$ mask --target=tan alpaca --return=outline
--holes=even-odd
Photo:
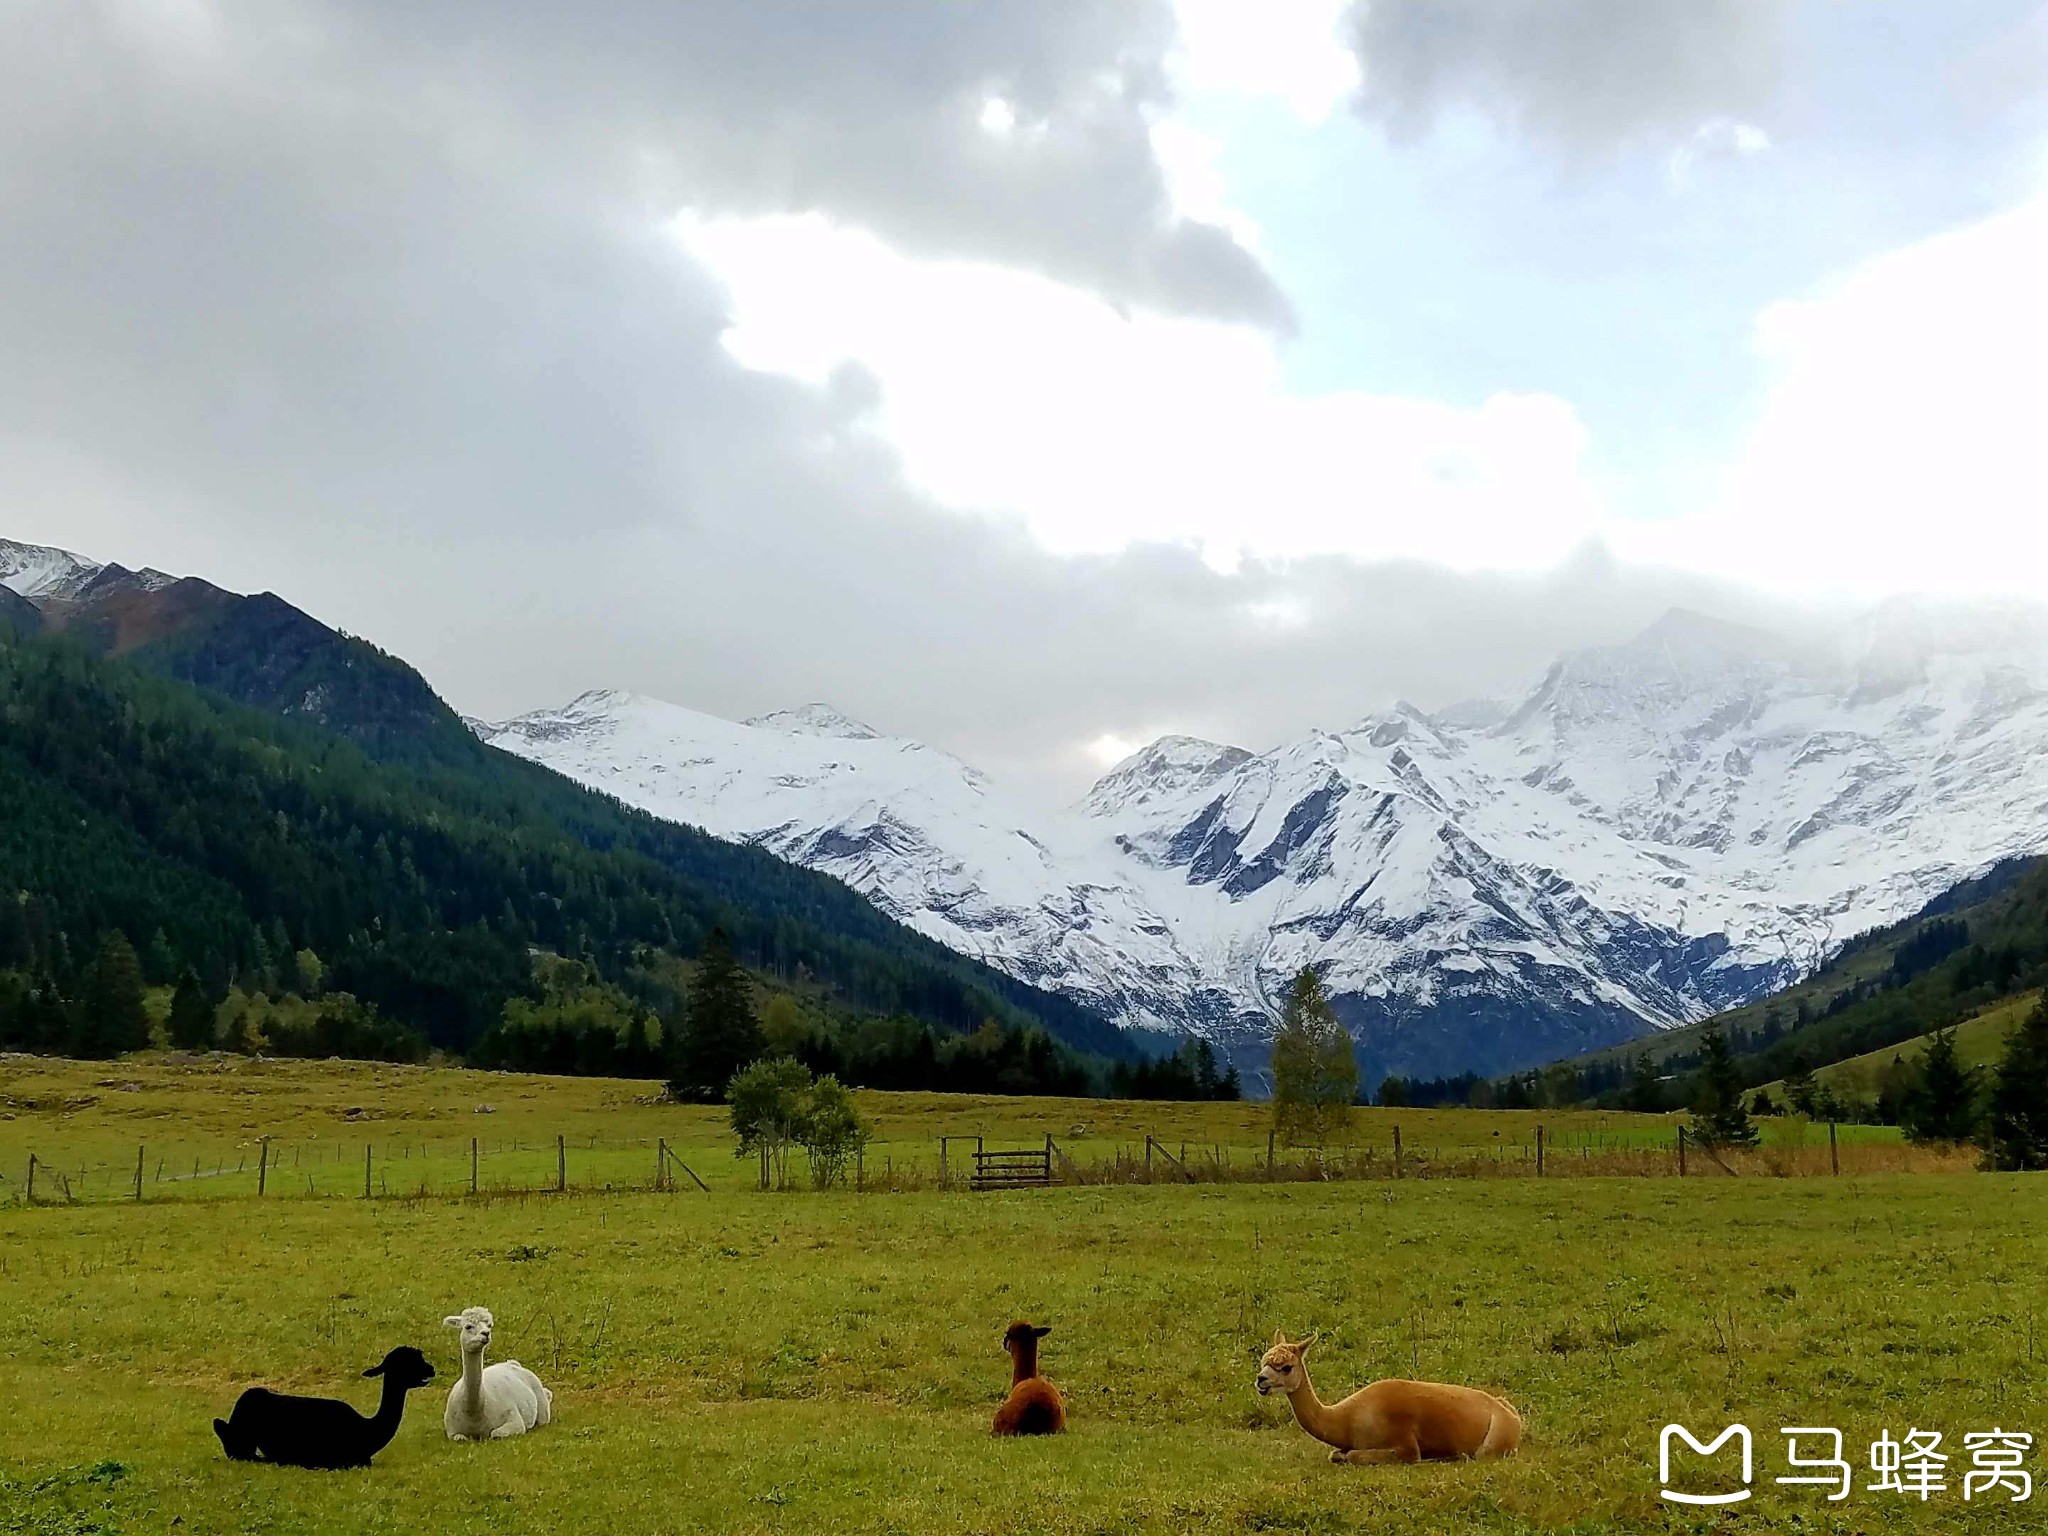
[[[1308,1376],[1304,1356],[1320,1334],[1291,1343],[1277,1330],[1272,1345],[1263,1357],[1255,1383],[1258,1393],[1285,1392],[1297,1422],[1312,1437],[1332,1447],[1331,1462],[1356,1464],[1505,1457],[1516,1452],[1523,1428],[1517,1411],[1503,1399],[1470,1387],[1393,1379],[1376,1382],[1329,1406],[1320,1400]]]

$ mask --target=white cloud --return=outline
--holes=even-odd
[[[1724,117],[1717,117],[1701,123],[1672,153],[1666,165],[1667,181],[1673,191],[1683,191],[1689,185],[1695,166],[1703,161],[1746,159],[1767,151],[1773,146],[1768,133],[1758,125]]]
[[[2007,591],[2039,593],[2048,585],[2048,271],[2048,196],[1875,259],[1810,297],[1774,305],[1759,316],[1754,341],[1772,378],[1750,438],[1709,512],[1675,524],[1623,527],[1616,538],[1621,552],[1790,590],[1874,594],[1903,589],[1966,595]]]
[[[1288,394],[1272,339],[1255,329],[1119,309],[1038,275],[966,262],[911,260],[870,235],[809,216],[738,220],[688,216],[673,225],[684,248],[715,273],[731,294],[726,348],[743,366],[822,384],[849,363],[867,371],[880,387],[871,425],[897,452],[910,479],[947,507],[1020,518],[1043,547],[1062,553],[1108,552],[1152,540],[1195,545],[1219,569],[1243,558],[1330,554],[1437,560],[1460,569],[1535,569],[1550,565],[1598,524],[1598,507],[1579,466],[1587,435],[1569,404],[1548,395],[1497,394],[1470,408],[1352,391],[1307,398]]]
[[[1359,66],[1343,30],[1350,0],[1266,0],[1254,5],[1241,0],[1173,0],[1179,38],[1170,60],[1177,83],[1183,93],[1278,98],[1305,122],[1318,123],[1359,87]]]

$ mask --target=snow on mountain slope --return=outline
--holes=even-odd
[[[1674,613],[1629,643],[1564,656],[1518,704],[1473,704],[1433,715],[1405,706],[1262,753],[1169,736],[1111,770],[1067,816],[1025,812],[958,760],[912,742],[881,737],[818,704],[738,725],[650,701],[605,693],[484,731],[486,738],[647,808],[837,874],[896,916],[949,945],[1097,1006],[1126,1023],[1197,1029],[1256,1059],[1288,975],[1317,963],[1370,1073],[1501,1070],[1702,1016],[1802,975],[1851,934],[1898,918],[2002,856],[2048,848],[2048,624],[2037,609],[1956,614],[1908,603],[1880,610],[1827,644],[1796,648],[1771,635]]]
[[[562,708],[476,728],[481,738],[657,814],[762,848],[847,882],[906,925],[1021,978],[1095,1002],[1124,1023],[1174,1027],[1201,984],[1163,922],[1109,866],[1072,841],[1058,848],[979,773],[952,756],[912,741],[884,737],[821,704],[783,711],[740,724],[625,692],[592,692]]]
[[[171,584],[177,579],[156,570],[129,571],[119,566],[104,566],[59,549],[0,539],[0,582],[25,598],[40,602],[49,600],[68,601],[84,597],[99,579],[115,580],[148,592]]]

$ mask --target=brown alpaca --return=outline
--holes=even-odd
[[[1051,1329],[1020,1321],[1012,1323],[1004,1335],[1003,1347],[1013,1358],[1013,1380],[1011,1390],[995,1416],[992,1432],[996,1435],[1034,1435],[1059,1433],[1064,1427],[1065,1417],[1062,1397],[1054,1385],[1038,1374],[1037,1356],[1038,1340],[1048,1334]]]
[[[1475,1388],[1395,1379],[1378,1381],[1329,1406],[1321,1401],[1310,1382],[1304,1356],[1319,1334],[1291,1343],[1277,1330],[1271,1347],[1264,1356],[1254,1384],[1260,1395],[1283,1391],[1300,1426],[1314,1438],[1333,1447],[1331,1462],[1355,1464],[1496,1458],[1515,1453],[1523,1426],[1517,1412],[1506,1400]]]

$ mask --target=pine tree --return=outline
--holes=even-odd
[[[2008,1039],[1994,1078],[1984,1130],[1984,1140],[1992,1166],[2005,1171],[2048,1169],[2048,997],[2044,997]]]
[[[144,1002],[144,985],[140,962],[129,940],[117,930],[110,930],[102,939],[94,961],[88,969],[77,1003],[78,1016],[74,1034],[76,1054],[85,1058],[111,1058],[129,1051],[145,1049],[150,1045],[149,1021]]]
[[[142,962],[145,981],[150,985],[168,985],[174,981],[179,969],[176,954],[164,930],[158,927],[143,955]]]
[[[1982,1116],[1976,1071],[1963,1067],[1956,1052],[1953,1029],[1935,1031],[1913,1080],[1900,1105],[1900,1121],[1909,1139],[1915,1142],[1961,1142],[1972,1137]]]
[[[1724,1035],[1717,1029],[1707,1031],[1702,1040],[1700,1063],[1695,1078],[1690,1132],[1698,1143],[1708,1148],[1754,1146],[1759,1135],[1743,1104],[1741,1078]]]
[[[1631,1111],[1650,1113],[1660,1112],[1667,1106],[1664,1090],[1658,1078],[1655,1066],[1646,1052],[1639,1052],[1631,1061],[1629,1081],[1624,1094],[1624,1106]]]
[[[1795,1054],[1791,1066],[1784,1080],[1787,1103],[1793,1112],[1813,1118],[1816,1106],[1816,1085],[1803,1056]]]
[[[26,968],[34,962],[34,952],[23,902],[10,887],[0,887],[0,970]]]
[[[723,930],[715,927],[708,937],[690,985],[687,1006],[671,1060],[669,1090],[675,1098],[702,1101],[720,1101],[734,1075],[764,1053],[765,1044],[753,1007],[751,982],[739,964]]]
[[[187,967],[179,977],[169,1011],[167,1030],[171,1045],[178,1050],[201,1051],[210,1049],[214,1046],[215,1008],[208,999],[195,971]]]
[[[1358,1068],[1352,1039],[1337,1019],[1313,967],[1304,967],[1292,981],[1272,1052],[1275,1127],[1290,1144],[1324,1145],[1348,1123],[1358,1083]]]

